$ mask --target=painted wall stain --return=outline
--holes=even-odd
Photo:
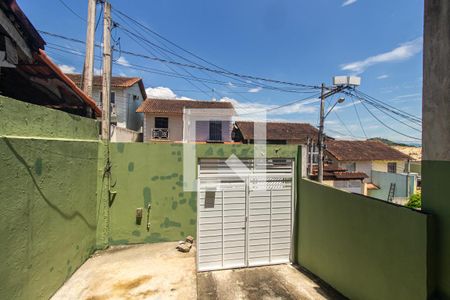
[[[142,234],[141,233],[139,230],[134,230],[133,232],[132,230],[132,235],[138,237]]]
[[[146,209],[151,202],[151,189],[149,187],[145,187],[143,190],[144,205],[144,209],[145,207]]]
[[[34,169],[35,169],[35,173],[40,176],[42,173],[42,160],[43,159],[39,158],[35,160]]]
[[[128,170],[129,172],[133,172],[134,170],[134,163],[132,162],[131,161],[128,165]]]
[[[196,220],[194,219],[190,219],[189,223],[191,224],[189,225],[195,225],[196,224]]]
[[[172,204],[172,209],[175,210],[177,208],[178,204],[176,201],[173,201]]]
[[[224,155],[224,151],[223,148],[219,148],[217,152],[217,155],[221,157],[225,156]]]
[[[177,227],[181,227],[181,223],[173,221],[172,221],[168,218],[166,217],[163,223],[160,224],[161,229],[162,228]]]
[[[123,153],[125,148],[125,145],[122,143],[117,143],[116,146],[119,153]]]
[[[197,212],[197,203],[196,194],[194,193],[192,193],[191,197],[189,199],[189,205],[191,208],[193,212]]]
[[[159,180],[159,176],[154,176],[150,178],[152,179],[150,180],[154,181]]]
[[[213,155],[214,152],[212,147],[209,147],[205,153],[205,156],[209,156]]]
[[[182,199],[180,199],[179,202],[180,206],[182,204],[184,204],[188,201],[184,198]]]
[[[160,233],[152,233],[152,234],[144,239],[144,242],[150,243],[161,242],[166,242],[170,241],[170,239],[163,237],[162,237]]]

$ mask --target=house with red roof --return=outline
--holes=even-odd
[[[84,117],[97,118],[101,116],[101,111],[95,101],[74,84],[46,54],[44,50],[46,43],[20,8],[15,0],[0,1],[0,94],[14,99],[63,111]]]
[[[232,122],[232,118],[235,112],[233,106],[230,102],[216,101],[182,100],[178,99],[146,99],[136,111],[144,115],[144,142],[180,142],[215,143],[228,143],[232,142],[231,135],[233,127]]]
[[[115,128],[119,128],[119,130],[127,129],[136,132],[142,132],[143,122],[143,115],[136,113],[136,110],[147,97],[142,78],[136,77],[112,76],[111,81],[111,94],[110,98],[111,108],[111,124],[115,125],[112,129],[113,136]],[[93,85],[92,96],[97,105],[101,107],[102,101],[102,92],[103,76],[93,76]],[[79,87],[81,87],[82,81],[81,74],[65,74]],[[112,141],[125,141],[112,137]]]

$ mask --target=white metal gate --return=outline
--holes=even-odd
[[[246,170],[240,170],[238,176],[223,160],[213,159],[202,159],[199,163],[198,219],[197,234],[198,239],[197,256],[198,271],[202,271],[284,263],[289,262],[291,253],[292,222],[294,191],[294,161],[290,159],[269,159],[264,162],[264,169],[255,168],[253,160],[243,160]]]

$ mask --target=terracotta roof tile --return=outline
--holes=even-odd
[[[326,142],[326,152],[339,161],[361,161],[384,160],[405,160],[409,159],[409,156],[404,154],[381,142],[377,141],[353,141],[331,140]]]
[[[112,87],[123,88],[127,88],[132,86],[137,83],[139,85],[142,95],[143,93],[144,99],[147,98],[145,90],[142,79],[138,77],[130,77],[112,76],[111,81],[111,85]],[[65,74],[79,87],[81,87],[81,74]],[[93,81],[93,86],[102,86],[103,82],[103,77],[101,76],[94,76]]]
[[[182,100],[175,99],[146,99],[137,110],[137,112],[150,113],[160,113],[183,114],[183,108],[194,109],[234,109],[233,105],[229,102],[213,101]]]
[[[340,178],[341,180],[344,179],[348,180],[355,179],[361,179],[368,178],[368,175],[363,172],[334,172],[334,176],[339,180]]]
[[[318,130],[310,124],[304,123],[271,122],[266,122],[266,128],[267,132],[266,137],[267,140],[283,140],[296,141],[299,143],[305,143],[308,137],[316,139],[318,135]],[[236,124],[245,140],[250,140],[254,139],[254,122],[238,121],[237,120]]]

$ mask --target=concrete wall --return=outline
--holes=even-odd
[[[111,144],[111,156],[113,164],[112,177],[113,189],[117,194],[110,208],[110,244],[119,244],[168,241],[177,241],[189,235],[196,236],[196,230],[197,214],[196,210],[197,196],[195,192],[183,192],[183,144],[155,143],[127,144],[123,143]],[[241,158],[253,158],[253,145],[199,144],[196,148],[197,158],[228,158],[232,153]],[[297,148],[293,146],[268,146],[267,151],[267,157],[297,158]],[[143,208],[144,213],[141,224],[136,224],[135,212],[137,208]],[[151,224],[149,232],[146,228],[148,204],[151,204],[149,218]]]
[[[427,230],[428,216],[420,212],[362,196],[345,192],[304,179],[299,182],[299,202],[297,212],[297,241],[296,254],[298,262],[335,288],[350,299],[427,299]]]
[[[423,142],[422,181],[422,210],[434,214],[436,222],[433,232],[433,238],[430,243],[430,273],[433,277],[430,281],[430,292],[435,299],[450,299],[450,208],[449,185],[450,163],[450,95],[449,91],[450,81],[450,0],[425,0],[424,41],[423,106],[422,112],[423,118]]]
[[[116,117],[117,125],[120,127],[127,128],[132,130],[139,131],[143,124],[143,116],[141,113],[137,113],[136,110],[144,100],[142,95],[138,84],[134,84],[131,88],[122,88],[112,87],[111,91],[115,93],[115,106],[117,118]],[[95,86],[93,89],[93,98],[100,106],[102,102],[100,98],[101,87]],[[139,96],[139,100],[133,101],[133,95]]]
[[[403,174],[391,173],[375,171],[372,171],[372,182],[380,188],[379,190],[369,190],[368,195],[375,198],[383,200],[387,200],[391,183],[395,183],[396,187],[394,197],[403,198],[407,198],[411,195],[415,193],[417,180],[416,175],[410,174],[411,175]]]
[[[111,140],[113,142],[138,142],[139,138],[139,133],[135,131],[125,128],[120,127],[113,125],[111,125],[111,133],[112,131]]]
[[[14,137],[14,136],[37,137],[68,139],[89,139],[87,140],[97,139],[99,135],[99,125],[95,120],[65,113],[58,113],[58,111],[40,106],[26,103],[9,98],[0,96],[0,135]]]
[[[88,257],[94,250],[96,239],[96,189],[98,150],[97,136],[97,125],[94,120],[77,117],[58,111],[9,99],[1,99],[0,110],[0,236],[2,243],[0,266],[0,299],[48,299],[63,283]]]
[[[183,141],[183,116],[178,114],[153,114],[145,113],[144,122],[144,141],[152,141],[152,129],[155,128],[155,117],[169,117],[169,141],[175,142],[173,141],[179,142]]]

